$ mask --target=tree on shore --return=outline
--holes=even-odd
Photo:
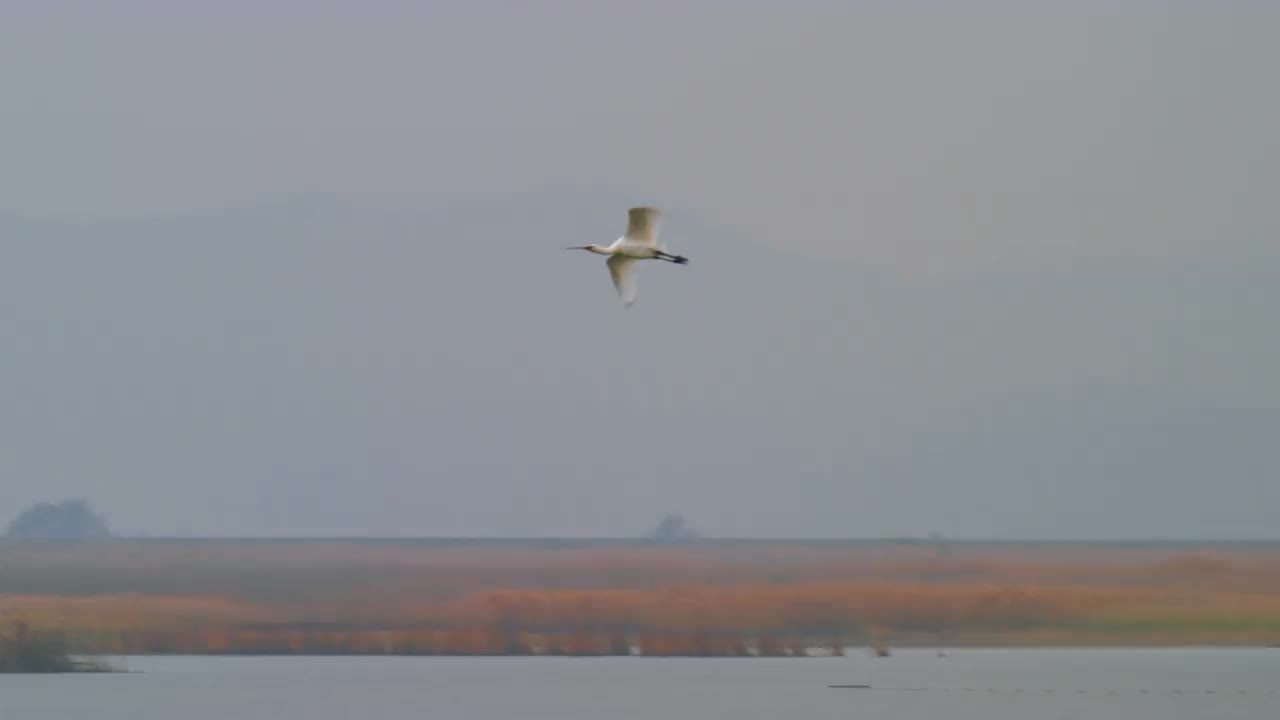
[[[87,501],[79,499],[69,499],[57,504],[45,502],[38,503],[22,513],[9,524],[7,534],[9,538],[16,539],[89,540],[105,539],[111,535],[103,519],[95,513]]]
[[[648,538],[668,542],[678,542],[698,539],[700,535],[688,522],[683,515],[673,513],[665,515],[649,533]]]

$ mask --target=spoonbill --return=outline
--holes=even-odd
[[[593,253],[610,256],[606,263],[615,287],[624,305],[628,307],[636,300],[637,288],[635,280],[636,261],[646,259],[662,260],[679,265],[688,265],[688,259],[682,256],[669,254],[660,246],[657,240],[660,211],[652,207],[636,207],[628,209],[628,224],[625,234],[607,247],[592,245],[570,247],[569,250],[585,250]]]

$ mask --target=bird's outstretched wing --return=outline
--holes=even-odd
[[[660,212],[657,208],[649,207],[636,207],[628,210],[628,225],[625,236],[630,241],[652,247],[657,247],[657,241]]]
[[[620,255],[611,255],[606,262],[613,282],[624,305],[629,307],[635,300],[637,295],[637,287],[635,275],[635,259]]]

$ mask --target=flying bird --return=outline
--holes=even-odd
[[[625,306],[629,307],[636,300],[637,288],[635,279],[636,261],[648,259],[661,260],[680,265],[688,264],[688,258],[667,253],[657,241],[660,210],[652,207],[636,207],[628,210],[628,224],[625,234],[607,247],[595,245],[577,246],[566,249],[582,250],[609,256],[606,264],[618,294]]]

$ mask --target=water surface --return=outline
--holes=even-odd
[[[162,720],[399,719],[403,718],[532,719],[732,718],[740,720],[810,717],[891,720],[1022,720],[1040,718],[1124,718],[1128,720],[1280,719],[1280,650],[1256,649],[1013,649],[952,650],[945,659],[930,651],[902,651],[882,660],[858,653],[846,658],[780,659],[275,657],[127,657],[130,674],[37,676],[0,674],[0,717],[4,720]],[[831,684],[871,685],[871,689],[832,689]]]

